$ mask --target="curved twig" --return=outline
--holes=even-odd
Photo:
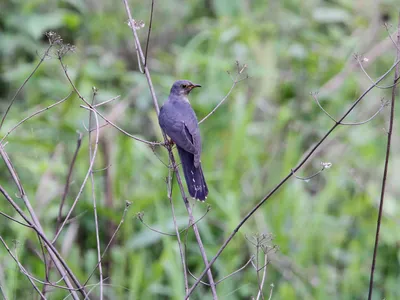
[[[6,118],[16,98],[19,94],[26,84],[31,78],[38,69],[48,55],[50,51],[54,44],[52,43],[50,43],[44,54],[42,56],[40,60],[36,66],[30,74],[24,81],[22,85],[20,86],[15,94],[11,100],[9,105],[8,106],[4,115],[1,120],[0,125],[0,131]]]
[[[0,140],[0,144],[3,143],[3,142],[9,135],[10,134],[23,123],[28,120],[37,115],[43,112],[48,110],[57,105],[60,104],[65,101],[71,96],[73,92],[71,91],[66,97],[47,107],[39,110],[39,111],[36,112],[23,119],[19,122],[7,132],[5,136]]]
[[[97,129],[96,133],[95,144],[93,152],[92,159],[90,160],[89,167],[81,186],[79,191],[69,211],[68,212],[66,217],[60,227],[57,231],[52,241],[53,245],[54,244],[62,230],[66,224],[72,213],[82,193],[88,179],[92,171],[95,159],[97,153],[99,137],[99,132]],[[94,109],[90,108],[88,109],[94,111]],[[89,143],[91,142],[90,140]]]
[[[319,171],[312,175],[307,177],[301,177],[296,175],[294,170],[292,168],[291,170],[293,174],[294,177],[300,180],[308,182],[311,179],[315,177],[325,170],[326,169],[330,168],[332,165],[331,163],[327,162],[321,162],[322,167]]]
[[[241,81],[245,79],[247,79],[247,77],[243,79],[238,79],[239,77],[247,67],[246,65],[243,65],[240,69],[239,64],[237,61],[238,71],[236,76],[234,80],[233,78],[233,83],[230,89],[223,99],[216,105],[214,109],[198,122],[200,124],[202,123],[214,113],[224,102],[229,96],[237,84]]]

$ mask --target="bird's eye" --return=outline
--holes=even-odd
[[[186,88],[188,86],[186,84],[182,84],[181,86],[182,88]]]

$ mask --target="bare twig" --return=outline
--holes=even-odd
[[[153,14],[154,8],[154,0],[152,0],[151,5],[151,10],[149,23],[148,34],[146,43],[145,54],[144,66],[146,67],[147,65],[147,59],[150,36],[152,27]]]
[[[223,99],[219,102],[213,110],[202,119],[199,122],[200,125],[203,122],[213,114],[224,102],[230,95],[233,90],[238,83],[244,79],[239,79],[239,78],[247,66],[245,65],[244,65],[240,67],[238,62],[236,62],[238,70],[236,76],[233,80],[233,83],[230,89]],[[247,78],[246,76],[245,80]]]
[[[249,213],[244,217],[225,241],[210,262],[208,267],[205,268],[205,269],[199,277],[199,280],[194,283],[192,287],[190,288],[188,297],[192,293],[199,283],[199,282],[203,277],[212,265],[218,258],[236,234],[247,220],[273,195],[293,176],[293,171],[297,172],[320,146],[327,138],[353,110],[366,95],[380,82],[400,63],[400,58],[388,69],[388,71],[384,74],[365,91],[359,97],[350,107],[344,114],[339,121],[334,124],[327,132],[314,146],[310,151],[290,173],[283,178],[268,194],[264,196],[261,200],[255,207],[251,209]]]
[[[116,96],[112,98],[97,104],[93,105],[93,107],[98,107],[110,102],[115,100],[121,97],[120,96],[119,94],[118,96]]]
[[[186,259],[182,244],[178,225],[177,224],[176,218],[175,211],[172,198],[173,182],[173,174],[174,174],[171,169],[172,168],[169,168],[167,182],[167,193],[168,197],[171,207],[172,216],[177,239],[180,256],[181,260],[184,277],[185,295],[187,295],[189,289],[187,272]]]
[[[92,191],[93,206],[95,226],[96,242],[98,262],[99,274],[100,296],[100,300],[103,300],[103,272],[101,260],[101,250],[100,245],[99,228],[97,211],[97,207],[95,191],[95,185],[93,172],[91,169],[90,176]],[[91,130],[88,134],[89,148],[89,156],[90,162],[93,158],[92,148],[91,135]],[[96,146],[98,146],[99,122],[98,117],[96,113],[94,113],[95,121],[96,127],[95,125],[97,135],[96,138]],[[92,129],[93,114],[93,110],[90,110],[89,115],[89,128]],[[97,93],[97,89],[93,86],[93,95],[91,105],[94,106],[95,97]]]
[[[59,212],[57,218],[56,226],[56,230],[54,231],[58,232],[62,223],[62,212],[65,202],[67,196],[69,191],[70,186],[70,182],[72,174],[75,164],[78,153],[81,146],[82,138],[82,134],[78,132],[77,146],[75,151],[71,162],[69,166],[69,170],[67,176],[61,201],[59,207]],[[49,274],[52,267],[52,262],[51,260],[46,269],[46,279],[48,275]],[[48,286],[44,285],[42,290],[43,294],[47,294],[47,287]]]
[[[369,122],[375,118],[383,109],[385,107],[388,105],[388,102],[383,101],[383,99],[380,101],[382,102],[380,107],[371,117],[364,121],[358,122],[352,122],[354,123],[346,122],[339,122],[328,113],[321,105],[317,96],[318,93],[314,92],[315,93],[311,93],[312,96],[321,110],[332,120],[340,125],[349,126],[356,126],[365,124]],[[378,87],[376,84],[375,87]]]
[[[124,222],[126,215],[126,214],[128,210],[131,205],[131,202],[127,201],[126,200],[125,207],[125,208],[121,219],[118,226],[117,227],[110,239],[110,240],[106,246],[101,257],[101,261],[103,259],[107,251],[114,240],[114,239],[120,228]],[[84,286],[86,286],[91,277],[94,273],[99,265],[100,262],[98,262],[96,266],[88,277],[89,278],[85,281]]]
[[[92,157],[90,161],[88,170],[83,181],[79,191],[76,197],[67,214],[67,215],[59,229],[57,230],[52,242],[53,243],[55,243],[66,223],[70,217],[82,193],[88,179],[92,171],[95,159],[97,153],[99,136],[99,132],[97,129],[96,132],[95,144]],[[90,111],[93,108],[89,108]],[[91,142],[90,140],[89,143]]]
[[[12,252],[2,237],[3,236],[0,236],[0,240],[3,244],[9,254],[14,260],[17,264],[22,273],[23,273],[26,275],[27,275],[25,269],[17,258]],[[42,299],[46,299],[44,295],[42,294],[40,290],[30,276],[27,276],[28,279],[33,287],[36,291],[41,297]]]
[[[0,281],[0,294],[3,298],[4,300],[8,300],[8,299],[3,289],[3,286]]]
[[[142,224],[150,230],[154,232],[158,233],[162,235],[174,237],[177,234],[174,234],[163,232],[152,227],[145,222],[143,218],[144,214],[144,212],[139,212],[138,214],[137,212],[137,217]],[[185,228],[179,231],[180,235],[181,234],[186,231],[187,231],[196,224],[200,222],[208,213],[211,209],[211,206],[209,205],[208,204],[206,212],[197,220],[192,224],[190,224]]]
[[[389,161],[393,129],[395,109],[396,91],[396,86],[393,86],[392,92],[391,103],[390,115],[389,128],[387,136],[387,142],[386,153],[382,183],[378,214],[374,247],[371,267],[370,274],[370,278],[368,296],[368,300],[372,299],[373,286],[374,280],[374,274],[377,254],[378,250],[380,229],[382,216],[385,193],[387,177]],[[397,42],[396,49],[397,47],[396,56],[396,60],[400,60],[400,12],[398,15]],[[395,80],[399,77],[400,69],[397,64],[395,71]]]
[[[29,219],[15,202],[8,194],[0,184],[0,191],[6,199],[13,207],[18,213],[32,228],[43,240],[49,253],[62,277],[66,284],[71,294],[74,299],[79,299],[78,295],[76,295],[75,290],[72,285],[69,279],[66,275],[67,273],[71,278],[78,288],[79,292],[84,296],[86,296],[86,292],[61,256],[57,250],[44,234],[39,222],[38,221],[36,215],[34,213],[32,217],[34,221],[32,223]],[[28,199],[24,194],[23,198],[26,204]],[[0,151],[4,158],[3,150],[0,144]],[[29,204],[28,210],[32,210]]]
[[[75,164],[78,153],[81,146],[82,138],[83,137],[82,133],[78,133],[77,145],[72,159],[70,164],[64,188],[64,190],[60,204],[59,211],[57,219],[57,224],[56,231],[58,231],[61,224],[62,212],[63,207],[67,196],[69,191],[71,177]]]
[[[272,298],[272,297],[274,286],[273,282],[270,286],[271,287],[269,296],[268,300],[271,300]]]
[[[52,47],[56,44],[60,42],[60,40],[58,39],[52,39],[52,38],[48,36],[49,40],[49,45],[47,49],[45,51],[40,60],[28,77],[24,80],[23,84],[19,87],[17,91],[11,100],[9,106],[8,106],[4,115],[2,118],[0,125],[0,131],[6,118],[16,98],[19,94],[26,84],[28,82],[38,69],[48,55]],[[47,34],[51,34],[53,33],[49,33]]]
[[[397,41],[397,44],[392,37],[392,36],[389,31],[388,25],[385,21],[384,25],[388,34],[389,37],[395,47],[398,51],[400,51],[400,47]],[[397,34],[398,36],[398,31]]]
[[[19,122],[7,132],[5,136],[0,140],[0,143],[4,143],[2,142],[17,128],[26,121],[39,114],[50,109],[55,106],[67,100],[72,94],[72,92],[70,92],[69,95],[53,104],[34,113],[23,119]]]
[[[7,214],[0,211],[0,215],[1,215],[21,225],[29,228],[33,228],[31,226],[20,221],[19,221],[16,219],[8,215]]]
[[[262,292],[266,277],[266,273],[267,269],[265,266],[267,265],[268,259],[268,254],[266,253],[264,253],[264,267],[262,279],[259,287],[259,291],[256,300],[258,300],[260,299],[260,295],[264,300],[263,294]],[[257,273],[258,275],[258,270]]]
[[[365,69],[362,63],[365,61],[368,61],[368,59],[364,57],[365,58],[361,58],[360,55],[356,54],[354,54],[354,56],[360,67],[363,72],[372,84],[375,81],[370,77],[368,73]],[[380,89],[388,89],[392,88],[399,83],[399,77],[395,78],[395,79],[393,84],[386,86],[375,85],[375,87],[379,88]],[[390,38],[392,39],[391,35]]]
[[[308,182],[311,179],[315,177],[325,170],[326,169],[330,168],[332,165],[331,163],[327,162],[321,162],[322,167],[321,170],[320,170],[314,174],[307,177],[301,177],[296,175],[292,169],[293,175],[294,177],[300,180]]]
[[[250,257],[250,258],[243,266],[231,273],[217,281],[214,283],[217,285],[227,279],[236,274],[237,274],[247,267],[253,260],[254,259],[254,255]],[[198,278],[193,275],[190,271],[189,269],[188,271],[192,278],[193,278],[196,280],[198,280]],[[211,285],[203,281],[201,281],[202,284],[208,286],[210,286]]]

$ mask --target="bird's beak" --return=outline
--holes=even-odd
[[[191,87],[191,91],[193,88],[200,87],[202,86],[198,84],[192,84]]]

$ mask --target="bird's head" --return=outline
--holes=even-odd
[[[193,89],[197,87],[201,87],[201,85],[195,84],[187,80],[179,80],[173,83],[170,93],[174,95],[180,96],[184,96],[186,97],[191,91]]]

